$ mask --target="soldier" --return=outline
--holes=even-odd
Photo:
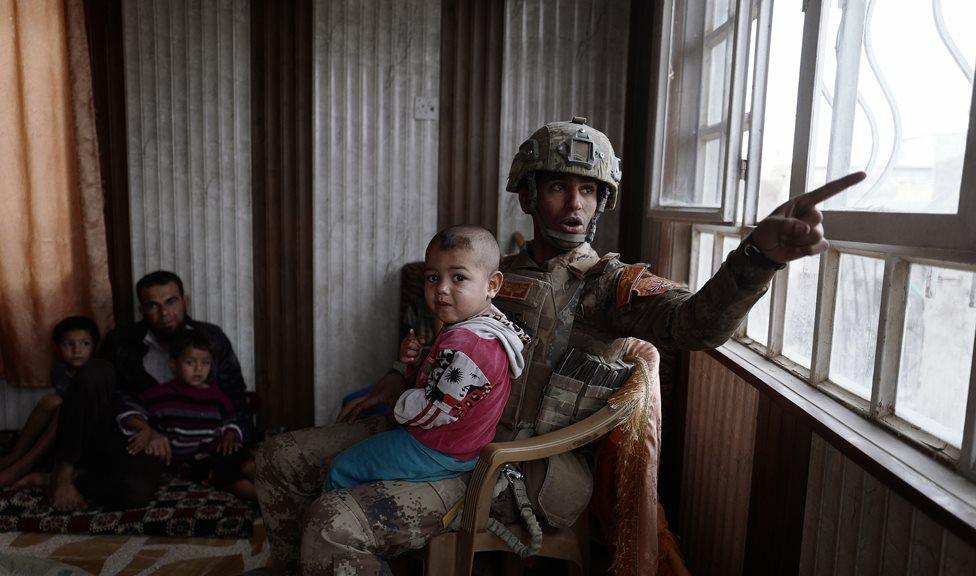
[[[696,294],[650,272],[645,264],[625,265],[612,254],[600,258],[590,246],[601,213],[615,208],[621,174],[619,162],[606,135],[585,125],[585,119],[575,118],[569,122],[554,122],[541,127],[518,149],[505,190],[518,194],[522,210],[533,217],[534,238],[523,252],[503,259],[500,268],[506,280],[495,304],[533,336],[533,344],[525,351],[526,371],[515,381],[495,440],[508,440],[534,433],[541,397],[555,365],[571,345],[596,351],[616,337],[635,336],[661,346],[685,349],[703,349],[721,346],[765,291],[774,273],[792,260],[826,250],[817,203],[864,179],[863,173],[854,174],[786,202],[770,215],[731,253],[719,271]],[[392,404],[407,384],[395,370],[379,380],[370,393],[345,407],[339,417],[340,424],[279,435],[266,443],[257,456],[257,490],[276,566],[286,573],[325,574],[389,574],[384,559],[421,546],[443,529],[442,518],[464,494],[467,477],[427,483],[377,482],[322,494],[320,489],[328,468],[322,465],[347,446],[389,426],[381,417],[358,420],[360,411],[380,403]]]

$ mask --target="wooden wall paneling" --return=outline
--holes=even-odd
[[[261,328],[255,332],[257,389],[264,402],[262,413],[268,428],[296,428],[311,425],[314,419],[313,388],[312,213],[312,2],[308,0],[281,2],[269,0],[251,0],[252,46],[252,121],[255,325]]]
[[[461,223],[477,224],[497,233],[498,196],[505,183],[499,181],[499,150],[503,44],[505,0],[470,2],[463,0],[444,0],[441,4],[441,67],[439,104],[440,110],[438,173],[438,229]]]
[[[630,10],[630,22],[627,66],[625,115],[627,128],[624,135],[623,149],[627,150],[627,156],[624,160],[620,195],[617,209],[620,213],[619,230],[619,251],[623,260],[627,262],[645,261],[657,268],[658,261],[657,254],[642,254],[642,241],[645,229],[645,208],[649,199],[653,176],[652,167],[654,140],[654,111],[656,107],[656,81],[658,68],[660,31],[658,25],[661,15],[662,2],[648,2],[644,0],[632,0]]]
[[[688,566],[692,573],[734,575],[742,572],[746,530],[749,517],[749,498],[755,445],[756,423],[759,396],[756,390],[702,352],[692,352],[690,361],[683,459],[679,536]]]
[[[811,429],[795,415],[786,411],[767,396],[761,396],[755,441],[750,508],[744,568],[744,573],[795,573],[799,570],[807,479],[810,454]]]
[[[128,179],[122,11],[122,0],[85,0],[84,5],[91,63],[93,93],[103,193],[110,280],[113,292],[114,319],[116,324],[127,324],[134,320],[134,281],[132,273]]]
[[[881,574],[895,576],[902,576],[906,574],[908,565],[913,511],[911,504],[905,499],[895,493],[890,492],[887,510],[885,537],[883,542]]]
[[[913,525],[911,535],[911,543],[909,553],[909,560],[907,573],[912,575],[939,574],[941,566],[943,539],[945,531],[932,519],[919,511],[915,510],[913,514]]]
[[[847,574],[878,574],[903,576],[916,574],[949,575],[976,573],[976,546],[962,539],[865,470],[858,463],[815,433],[812,437],[809,464],[809,482],[807,487],[800,566],[798,572],[801,576]],[[762,565],[761,569],[774,569]]]
[[[968,544],[951,532],[947,532],[942,559],[942,572],[947,576],[959,576],[976,574],[976,549],[972,545]]]
[[[682,532],[680,506],[683,480],[682,476],[685,440],[684,433],[686,426],[686,408],[688,404],[690,352],[685,351],[661,350],[660,374],[662,391],[662,425],[661,454],[658,489],[660,501],[666,512],[669,524],[676,533]]]

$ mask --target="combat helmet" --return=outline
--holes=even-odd
[[[529,193],[527,213],[536,218],[538,193],[535,175],[538,171],[554,172],[592,178],[599,183],[598,206],[585,234],[571,234],[549,229],[540,223],[539,227],[554,244],[566,249],[571,249],[585,242],[591,242],[595,234],[597,221],[602,213],[614,209],[616,205],[621,175],[620,159],[615,156],[611,143],[605,134],[586,125],[586,118],[576,116],[570,121],[548,123],[534,132],[520,147],[513,160],[506,186],[508,192],[517,192],[524,185]]]

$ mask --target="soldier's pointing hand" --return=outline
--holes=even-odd
[[[867,175],[863,172],[856,172],[825,184],[819,188],[791,199],[780,206],[758,224],[751,235],[751,241],[767,259],[783,264],[802,257],[822,253],[827,249],[828,243],[823,236],[822,220],[823,216],[817,205],[850,187],[864,180]]]

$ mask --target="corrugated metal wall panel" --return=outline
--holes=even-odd
[[[396,357],[399,271],[404,263],[419,260],[437,225],[437,197],[438,121],[414,119],[415,97],[437,97],[439,92],[440,8],[439,0],[349,0],[330,2],[321,0],[314,5],[314,100],[315,120],[313,184],[314,231],[313,235],[316,423],[332,421],[344,394],[371,383],[386,371]]]
[[[682,548],[689,568],[693,573],[732,575],[741,573],[745,547],[758,402],[758,392],[704,352],[691,353],[689,373],[681,512],[681,528]]]
[[[13,385],[0,379],[0,430],[9,430],[18,429],[23,426],[37,402],[42,396],[48,393],[53,393],[53,388],[29,388]]]
[[[516,195],[503,193],[511,161],[520,144],[536,129],[549,121],[570,119],[574,115],[586,116],[594,127],[606,133],[615,147],[616,154],[627,161],[623,151],[628,29],[631,0],[581,0],[573,2],[560,2],[556,0],[508,0],[506,7],[501,112],[499,205],[498,216],[499,239],[505,249],[513,232],[520,231],[529,239],[532,235],[531,219],[523,215]],[[610,213],[602,217],[594,246],[601,252],[615,249],[618,243],[618,213]]]
[[[132,251],[132,271],[134,280],[155,269],[170,269],[181,275],[190,298],[193,317],[218,324],[229,336],[240,360],[248,386],[253,388],[254,375],[250,136],[250,50],[249,3],[245,0],[148,0],[123,3],[125,72]]]
[[[938,575],[951,576],[976,574],[976,547],[961,540],[880,482],[815,434],[811,448],[810,465],[800,575],[841,574]]]

